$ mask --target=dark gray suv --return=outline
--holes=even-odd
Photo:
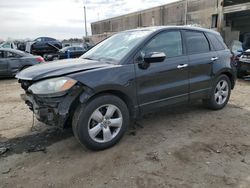
[[[30,108],[35,113],[38,120],[50,125],[64,126],[68,124],[72,125],[74,134],[79,141],[87,147],[94,150],[100,150],[113,146],[121,139],[131,120],[135,119],[144,114],[166,106],[181,103],[189,103],[194,100],[201,99],[206,106],[214,110],[222,109],[228,102],[231,90],[235,84],[235,69],[233,65],[231,52],[224,43],[219,33],[206,29],[183,26],[161,27],[163,26],[131,30],[118,33],[98,44],[78,59],[68,60],[52,63],[47,63],[29,68],[21,72],[17,76],[25,93],[22,97]]]

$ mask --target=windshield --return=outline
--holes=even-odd
[[[113,63],[117,63],[124,57],[138,44],[147,36],[151,33],[153,32],[149,30],[144,30],[142,31],[131,31],[119,33],[114,35],[100,43],[81,56],[81,58],[95,60],[108,62]]]

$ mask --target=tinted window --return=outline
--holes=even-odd
[[[186,35],[187,47],[188,54],[202,53],[209,52],[210,50],[209,44],[206,37],[205,36],[202,32],[186,31]]]
[[[183,54],[182,46],[182,42],[181,33],[178,31],[172,31],[168,32],[165,32],[161,33],[152,39],[145,47],[142,51],[144,54],[152,52],[163,52],[165,53],[167,57],[174,57],[179,56]]]
[[[217,50],[224,50],[225,48],[225,47],[222,43],[216,36],[216,35],[211,33],[207,33],[207,35],[209,38],[211,42],[214,49]]]

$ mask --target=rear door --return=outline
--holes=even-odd
[[[0,50],[0,76],[4,76],[8,75],[8,63],[6,58],[5,57],[5,52]]]
[[[211,85],[213,63],[218,60],[217,53],[214,51],[212,51],[210,44],[207,38],[203,32],[198,31],[186,30],[184,33],[185,35],[187,52],[189,60],[189,72],[190,84],[189,89],[190,95],[190,99],[202,98],[207,96],[207,94],[211,88],[212,84]]]
[[[166,55],[166,59],[162,62],[152,63],[146,68],[141,68],[140,63],[137,61],[135,65],[136,73],[137,93],[139,106],[142,113],[144,113],[163,106],[180,102],[188,102],[188,61],[187,57],[184,53],[181,32],[177,30],[172,30],[170,31],[165,31],[158,34],[141,49],[136,59],[142,59],[143,54],[155,52],[164,52]]]

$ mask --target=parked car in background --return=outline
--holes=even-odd
[[[245,51],[249,49],[250,49],[250,33],[245,33],[243,36],[243,41],[242,45],[243,51]]]
[[[46,61],[50,61],[54,60],[70,58],[75,58],[79,57],[85,53],[88,50],[82,47],[74,46],[68,46],[70,47],[65,47],[61,49],[57,52],[52,54],[45,54],[44,57]]]
[[[30,54],[26,53],[22,51],[17,50],[0,48],[0,77],[12,77],[16,75],[16,73],[29,67],[33,65],[38,64],[44,62],[44,60],[42,57],[38,56],[34,56]]]
[[[14,42],[13,42],[8,41],[4,42],[0,44],[0,48],[14,49],[18,49],[17,48]]]
[[[248,38],[246,34],[245,38],[245,42],[243,43],[242,43],[239,41],[234,40],[231,45],[231,49],[234,55],[234,61],[236,65],[237,70],[237,74],[238,78],[242,78],[250,74],[250,49],[249,49],[245,51],[244,50],[245,47],[245,50],[248,44],[247,42]]]
[[[245,76],[250,75],[250,49],[249,49],[244,52],[242,54],[239,59],[237,63],[237,70],[238,74],[237,72],[239,78],[241,78]]]
[[[26,45],[26,49],[25,51],[30,53],[33,54],[43,56],[45,54],[54,53],[58,51],[58,50],[62,48],[62,43],[59,41],[53,38],[47,37],[41,37],[39,38],[38,38],[33,41],[27,43]]]
[[[131,120],[137,118],[146,113],[158,110],[164,107],[181,103],[189,103],[195,100],[203,100],[204,105],[213,110],[223,109],[229,101],[231,91],[234,87],[236,74],[235,68],[231,61],[232,57],[231,51],[226,47],[220,34],[211,30],[186,26],[158,26],[160,27],[144,28],[120,32],[101,42],[95,46],[78,59],[65,60],[53,63],[47,63],[32,67],[21,72],[16,76],[25,92],[23,98],[36,115],[38,120],[50,125],[55,125],[64,127],[67,123],[72,124],[74,134],[78,141],[90,149],[97,150],[105,149],[114,145],[122,138]]]

